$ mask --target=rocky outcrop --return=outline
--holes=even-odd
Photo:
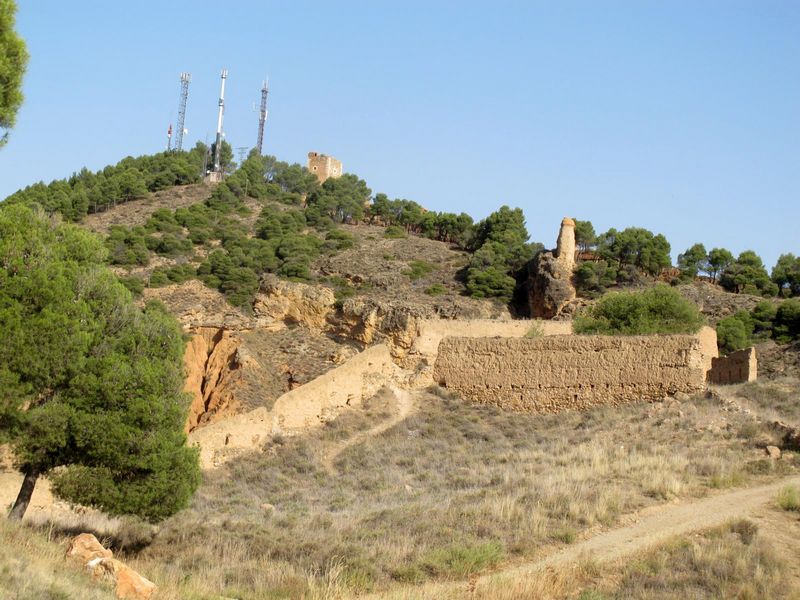
[[[120,561],[113,558],[113,553],[102,546],[93,534],[84,533],[79,535],[71,541],[66,554],[68,558],[85,566],[90,573],[93,579],[110,582],[114,586],[116,597],[121,600],[152,600],[157,589],[156,585]]]
[[[192,401],[187,419],[186,430],[190,431],[202,424],[211,420],[216,415],[233,414],[237,407],[235,388],[246,360],[240,351],[240,338],[234,333],[224,329],[205,327],[195,329],[187,345],[184,357],[186,376],[185,391],[192,395]]]
[[[575,259],[575,246],[574,221],[566,217],[562,222],[558,238],[556,250],[541,252],[528,264],[528,300],[530,316],[534,318],[551,319],[558,316],[563,309],[576,297],[576,291],[572,281]]]
[[[386,342],[394,355],[402,355],[409,349],[416,335],[416,322],[430,314],[430,309],[403,302],[397,303],[386,301],[381,301],[363,297],[349,299],[344,302],[336,327],[336,333],[367,346],[380,342]]]
[[[333,291],[329,288],[323,286],[292,282],[281,280],[274,275],[268,274],[262,280],[260,289],[254,301],[253,308],[259,326],[268,326],[276,324],[301,324],[311,328],[322,329],[327,327],[328,318],[334,311],[335,299]]]
[[[72,539],[67,549],[66,556],[69,558],[85,564],[96,559],[111,558],[113,555],[112,551],[105,548],[101,545],[94,535],[87,533],[83,533]]]

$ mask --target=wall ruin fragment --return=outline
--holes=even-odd
[[[757,360],[755,348],[751,347],[746,349],[734,352],[724,357],[720,357],[712,359],[712,367],[708,374],[708,382],[716,384],[729,384],[744,383],[757,380]]]

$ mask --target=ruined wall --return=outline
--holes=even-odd
[[[308,170],[312,173],[317,176],[318,180],[322,183],[327,179],[333,177],[333,178],[340,177],[343,172],[342,162],[331,156],[315,152],[308,152]]]
[[[757,377],[757,360],[755,347],[745,349],[732,353],[725,357],[720,357],[712,359],[712,368],[708,374],[708,381],[715,384],[734,384],[755,381]]]
[[[395,365],[387,346],[381,344],[372,347],[354,356],[339,367],[328,372],[308,383],[282,395],[270,409],[262,407],[244,414],[237,415],[195,430],[189,436],[190,444],[199,445],[201,466],[206,469],[217,466],[244,452],[258,448],[266,442],[270,435],[304,429],[330,421],[346,406],[356,406],[373,395],[384,385],[402,382],[402,371]]]
[[[441,340],[446,337],[492,337],[515,338],[526,337],[533,329],[545,336],[558,335],[567,335],[572,333],[572,321],[528,320],[496,320],[484,319],[462,320],[427,319],[417,322],[417,336],[413,342],[410,353],[432,361],[435,360]]]
[[[700,338],[689,335],[663,336],[555,336],[536,338],[443,338],[434,369],[434,378],[438,383],[458,392],[468,399],[519,411],[554,413],[570,409],[583,410],[602,405],[617,405],[630,402],[658,399],[677,392],[695,393],[704,389],[706,376]]]

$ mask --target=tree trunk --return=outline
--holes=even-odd
[[[22,485],[15,502],[9,514],[9,519],[14,520],[21,520],[25,513],[30,502],[39,474],[37,470],[30,467],[26,469]]]

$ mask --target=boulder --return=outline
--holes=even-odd
[[[781,449],[776,446],[772,445],[768,445],[765,449],[766,453],[770,458],[775,460],[781,458]]]
[[[157,588],[156,585],[120,561],[113,558],[101,558],[91,561],[87,566],[91,572],[93,578],[108,581],[114,584],[116,597],[121,600],[151,600]]]
[[[107,549],[102,546],[95,536],[89,533],[83,533],[74,538],[69,545],[66,554],[67,558],[72,558],[84,564],[96,559],[112,558],[112,551]]]
[[[101,545],[94,535],[87,533],[76,536],[70,543],[66,553],[67,557],[85,564],[94,579],[107,581],[114,584],[116,597],[121,600],[151,600],[157,588],[155,584],[139,574],[120,561],[113,558],[113,553]]]

